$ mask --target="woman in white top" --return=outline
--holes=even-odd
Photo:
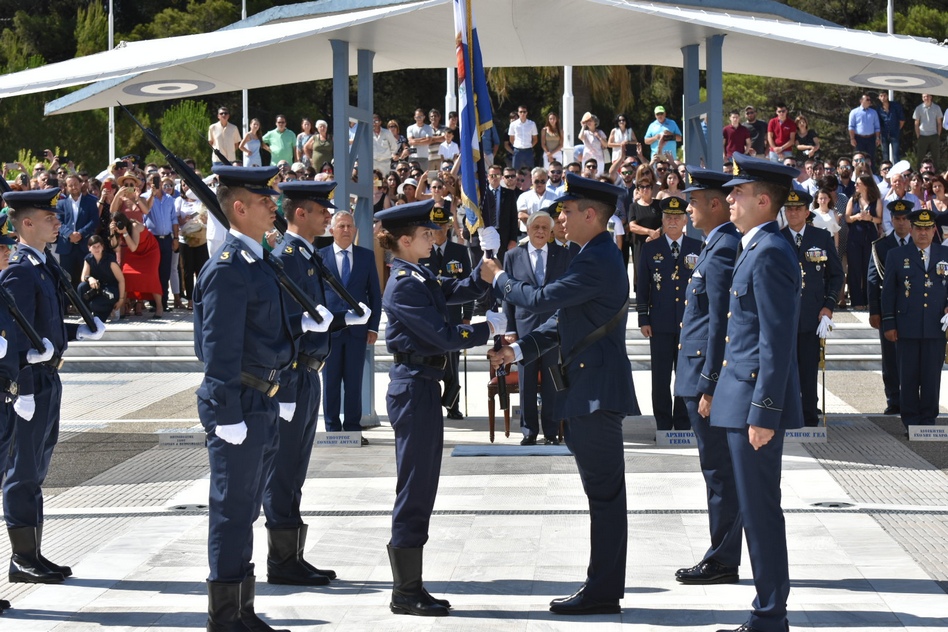
[[[623,149],[624,145],[633,144],[637,142],[634,132],[628,125],[627,118],[624,114],[618,114],[615,120],[615,126],[610,133],[607,145],[612,149],[612,162],[614,163],[621,160],[623,156]],[[630,151],[626,151],[624,155],[634,156],[636,152],[633,146]]]
[[[262,159],[260,151],[262,147],[269,151],[269,147],[262,141],[262,135],[260,121],[255,118],[250,121],[250,129],[239,145],[239,149],[243,152],[243,166],[248,167],[255,167],[262,166]]]
[[[579,134],[579,139],[583,145],[583,149],[582,160],[585,162],[594,158],[597,162],[597,176],[606,171],[605,150],[607,143],[607,138],[604,132],[598,128],[599,120],[596,116],[586,111],[581,121],[582,128]]]
[[[839,251],[839,233],[841,229],[840,222],[836,212],[833,207],[833,201],[830,194],[823,191],[819,191],[814,202],[814,206],[813,211],[815,215],[813,222],[813,226],[827,230],[833,237],[837,252]]]

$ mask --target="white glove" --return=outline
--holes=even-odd
[[[26,421],[30,421],[33,417],[35,412],[35,401],[33,395],[22,395],[16,399],[13,405],[15,411],[20,417]]]
[[[297,404],[294,402],[287,402],[289,403],[279,402],[279,417],[287,421],[292,421],[296,408]]]
[[[247,426],[243,420],[237,424],[225,425],[218,425],[214,432],[223,440],[228,443],[235,445],[239,445],[246,439],[247,433]]]
[[[489,226],[478,229],[478,233],[480,242],[480,248],[485,251],[492,251],[496,254],[500,249],[501,244],[500,240],[500,236],[496,228]]]
[[[367,307],[364,303],[360,302],[359,305],[365,313],[361,316],[357,315],[354,311],[350,310],[345,313],[345,322],[346,326],[363,325],[367,323],[372,313],[371,309]]]
[[[941,319],[941,323],[942,327],[941,328],[943,332],[947,330],[948,328],[948,314],[945,314]]]
[[[86,324],[82,324],[78,328],[76,336],[77,340],[91,340],[96,341],[101,339],[105,332],[105,325],[98,317],[94,317],[94,323],[96,326],[96,331],[92,332]]]
[[[333,314],[326,308],[322,305],[316,305],[317,311],[323,319],[321,323],[317,323],[308,313],[304,312],[302,316],[302,330],[306,332],[323,333],[328,331],[333,319]]]
[[[505,333],[507,326],[507,317],[500,312],[488,311],[486,314],[487,321],[491,329],[491,335],[497,335]]]
[[[5,337],[0,336],[0,358],[5,357],[7,352],[8,347],[8,343]]]
[[[820,338],[824,339],[828,338],[830,333],[834,327],[832,319],[824,315],[822,316],[816,332]]]
[[[51,359],[54,351],[54,349],[50,341],[45,336],[42,340],[45,346],[44,350],[41,354],[38,350],[30,349],[27,353],[27,360],[29,364],[33,364],[45,362]],[[1,358],[4,354],[0,354]],[[5,348],[5,342],[4,344],[4,350]]]

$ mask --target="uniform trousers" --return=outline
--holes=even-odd
[[[913,339],[900,337],[896,345],[899,369],[901,417],[904,425],[933,425],[939,411],[939,396],[942,365],[944,361],[944,339]]]
[[[396,497],[392,517],[391,546],[398,548],[415,548],[424,546],[428,539],[429,523],[437,493],[442,460],[444,421],[440,398],[440,385],[436,379],[418,376],[394,378],[390,383],[386,398],[387,410],[395,435],[396,459]]]
[[[13,421],[13,433],[3,488],[4,515],[8,528],[35,527],[43,523],[43,505],[42,486],[47,475],[53,450],[58,440],[62,387],[58,371],[48,366],[36,364],[32,366],[34,395],[36,408],[32,419],[28,422],[16,415]]]
[[[268,474],[263,499],[263,506],[267,527],[275,529],[299,527],[303,524],[300,510],[302,493],[313,447],[318,416],[321,391],[319,373],[311,368],[301,365],[297,367],[295,400],[296,408],[291,422],[281,419],[278,425],[279,442],[276,454]]]
[[[814,332],[797,332],[797,347],[798,369],[802,399],[803,420],[806,426],[814,427],[819,425],[818,402],[818,382],[820,351],[820,337]]]
[[[362,335],[355,335],[348,329],[344,329],[332,336],[332,352],[327,358],[323,369],[324,393],[324,421],[326,430],[333,432],[361,432],[362,404],[362,387],[367,339]],[[340,410],[344,413],[344,420],[340,421]]]
[[[787,601],[790,590],[785,522],[782,510],[780,485],[784,431],[777,428],[772,440],[758,450],[754,450],[748,439],[748,428],[726,428],[729,449],[734,468],[735,480],[756,592],[751,615],[747,623],[759,632],[785,632],[787,628]]]
[[[651,392],[653,412],[658,430],[688,430],[690,426],[689,417],[682,398],[673,396],[671,391],[672,373],[677,364],[677,360],[679,337],[679,333],[658,333],[654,332],[649,339],[651,368]]]
[[[699,397],[683,397],[699,449],[699,461],[706,485],[710,536],[711,544],[701,561],[714,561],[721,565],[729,567],[739,567],[742,554],[742,520],[734,477],[734,470],[729,450],[726,429],[710,425],[710,419],[698,415]]]
[[[590,514],[590,558],[584,592],[590,601],[608,601],[620,599],[624,596],[628,532],[627,500],[624,474],[625,468],[622,430],[623,414],[610,411],[600,410],[589,414],[568,419],[565,428],[565,443],[573,453],[588,501]]]
[[[520,400],[521,419],[520,423],[522,432],[525,437],[538,437],[541,425],[544,437],[551,439],[558,437],[558,428],[553,418],[553,413],[556,394],[555,386],[549,376],[548,367],[557,365],[557,355],[555,350],[543,355],[540,359],[529,362],[524,362],[518,373]],[[542,399],[542,409],[538,411],[537,400],[538,390]],[[538,386],[538,374],[541,378]]]
[[[887,406],[900,406],[900,387],[899,372],[897,356],[897,343],[889,341],[885,338],[884,332],[880,327],[879,334],[881,346],[882,364],[882,374]]]
[[[210,428],[206,428],[210,471],[208,556],[210,572],[208,581],[230,583],[239,583],[252,574],[253,566],[251,562],[253,546],[252,526],[260,513],[266,478],[277,451],[279,421],[277,400],[249,387],[242,387],[240,393],[241,407],[244,412],[247,434],[246,439],[237,446],[224,441]],[[199,398],[198,403],[202,419],[214,419],[214,413],[208,402]]]

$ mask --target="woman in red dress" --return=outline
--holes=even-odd
[[[124,254],[122,271],[126,281],[126,294],[129,301],[135,300],[134,313],[139,316],[142,312],[142,300],[152,300],[155,308],[154,318],[161,318],[163,314],[161,299],[161,285],[158,274],[160,255],[159,247],[156,239],[142,223],[129,219],[123,212],[113,212],[110,230],[112,245],[115,250],[121,242],[124,246]]]

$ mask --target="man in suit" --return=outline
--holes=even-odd
[[[546,211],[536,211],[527,220],[527,229],[529,241],[509,251],[504,262],[504,270],[509,276],[529,282],[538,288],[549,284],[562,276],[568,266],[572,256],[565,248],[550,242],[553,220]],[[523,436],[520,445],[535,445],[539,434],[541,417],[545,444],[559,445],[557,425],[553,416],[556,391],[548,372],[548,368],[557,364],[557,354],[553,351],[545,354],[536,361],[526,362],[518,373],[521,415],[520,423]],[[554,314],[555,309],[536,310],[520,308],[508,301],[503,308],[507,319],[507,342],[513,342],[537,328]],[[538,374],[543,374],[540,378],[540,393],[543,404],[539,418],[537,409]]]
[[[911,425],[933,425],[938,415],[942,365],[945,354],[945,330],[948,325],[948,246],[934,243],[935,217],[931,211],[923,209],[912,212],[910,216],[913,243],[895,248],[888,253],[885,265],[885,277],[881,294],[882,328],[888,341],[898,343],[896,348],[900,382],[900,403],[902,423],[907,427]]]
[[[381,290],[373,251],[354,245],[355,227],[352,215],[346,211],[338,211],[333,215],[331,229],[334,243],[320,250],[323,263],[357,301],[364,303],[371,309],[372,315],[367,324],[345,328],[332,334],[333,353],[329,356],[323,370],[324,393],[323,406],[326,431],[361,432],[363,375],[367,345],[374,345],[377,339],[381,310]],[[326,307],[335,315],[347,313],[350,306],[334,293],[328,293]],[[344,411],[344,422],[340,421],[340,408]],[[368,440],[362,436],[362,444],[367,446]],[[341,395],[341,386],[345,391],[344,401]]]
[[[560,354],[561,378],[553,418],[566,420],[566,443],[574,455],[589,503],[591,549],[586,581],[575,594],[551,601],[551,612],[567,615],[618,613],[624,592],[628,532],[624,470],[622,423],[626,415],[639,415],[625,342],[629,290],[628,277],[620,254],[606,229],[621,190],[613,185],[568,174],[565,194],[556,200],[563,205],[562,216],[568,238],[583,246],[561,278],[540,288],[504,272],[495,260],[482,263],[481,276],[493,284],[500,297],[522,309],[556,309],[556,315],[519,340],[489,354],[493,367],[517,361],[534,362],[551,350]]]
[[[441,227],[438,231],[434,231],[434,242],[430,257],[419,260],[419,264],[429,268],[437,276],[464,279],[470,276],[472,270],[469,252],[467,248],[448,239],[448,230],[452,223],[452,218],[443,207],[435,206],[431,212],[431,221]],[[444,377],[444,390],[441,403],[447,410],[447,418],[455,420],[465,419],[459,408],[460,382],[459,368],[461,354],[456,351],[446,353],[448,361]],[[450,304],[447,306],[450,325],[470,324],[473,308],[473,300],[462,304]]]
[[[640,330],[645,337],[649,339],[653,409],[657,430],[686,430],[691,427],[683,399],[671,395],[672,373],[676,366],[678,343],[685,306],[685,292],[702,242],[682,234],[687,222],[684,200],[673,196],[661,201],[663,213],[661,237],[644,243],[639,261],[636,290],[636,305]]]
[[[68,196],[58,201],[56,211],[61,225],[56,243],[56,250],[61,266],[70,274],[74,288],[78,286],[84,258],[88,253],[87,239],[96,233],[99,227],[98,201],[94,196],[82,194],[81,180],[75,174],[65,178],[65,190]]]
[[[730,213],[726,197],[730,190],[723,185],[733,176],[696,167],[688,167],[692,185],[684,191],[690,194],[689,210],[693,226],[704,233],[705,238],[687,289],[676,371],[675,395],[683,397],[698,447],[700,466],[706,482],[710,540],[710,547],[697,565],[676,571],[676,580],[685,584],[736,583],[742,554],[742,523],[726,429],[710,423],[711,405],[724,359],[731,279],[740,235],[729,219]]]
[[[512,188],[502,186],[502,179],[508,176],[503,176],[505,170],[500,165],[491,165],[488,170],[488,187],[483,196],[481,207],[484,226],[494,226],[500,234],[501,246],[500,252],[496,253],[498,259],[502,264],[506,252],[516,246],[519,233],[519,227],[517,217],[517,201],[520,193]],[[483,252],[480,247],[479,237],[477,233],[470,235],[465,226],[464,236],[468,241],[471,251],[471,261],[478,261],[483,258]],[[509,182],[516,182],[516,171],[507,170],[510,174]]]
[[[867,292],[869,300],[869,321],[871,326],[879,331],[882,360],[882,374],[887,406],[883,414],[900,414],[900,387],[896,348],[897,344],[888,340],[881,326],[881,295],[885,272],[885,263],[887,255],[893,248],[912,244],[910,214],[914,205],[904,200],[892,200],[887,206],[891,216],[893,231],[873,243],[868,275]]]
[[[812,199],[808,192],[795,190],[790,192],[785,205],[785,215],[788,225],[781,232],[797,253],[802,275],[802,292],[797,339],[797,356],[805,426],[813,427],[819,425],[818,398],[818,381],[821,338],[818,328],[824,331],[827,326],[824,319],[831,320],[844,280],[842,265],[831,234],[827,231],[808,224]]]
[[[795,251],[779,231],[776,218],[791,189],[791,181],[799,174],[798,169],[735,153],[736,176],[725,185],[733,187],[728,197],[732,222],[743,233],[731,283],[725,358],[711,407],[711,425],[725,427],[757,596],[747,622],[736,629],[741,632],[785,632],[788,627],[786,606],[790,588],[785,523],[780,501],[780,476],[785,429],[801,427],[803,422],[796,354],[796,335],[800,308],[801,272]]]

